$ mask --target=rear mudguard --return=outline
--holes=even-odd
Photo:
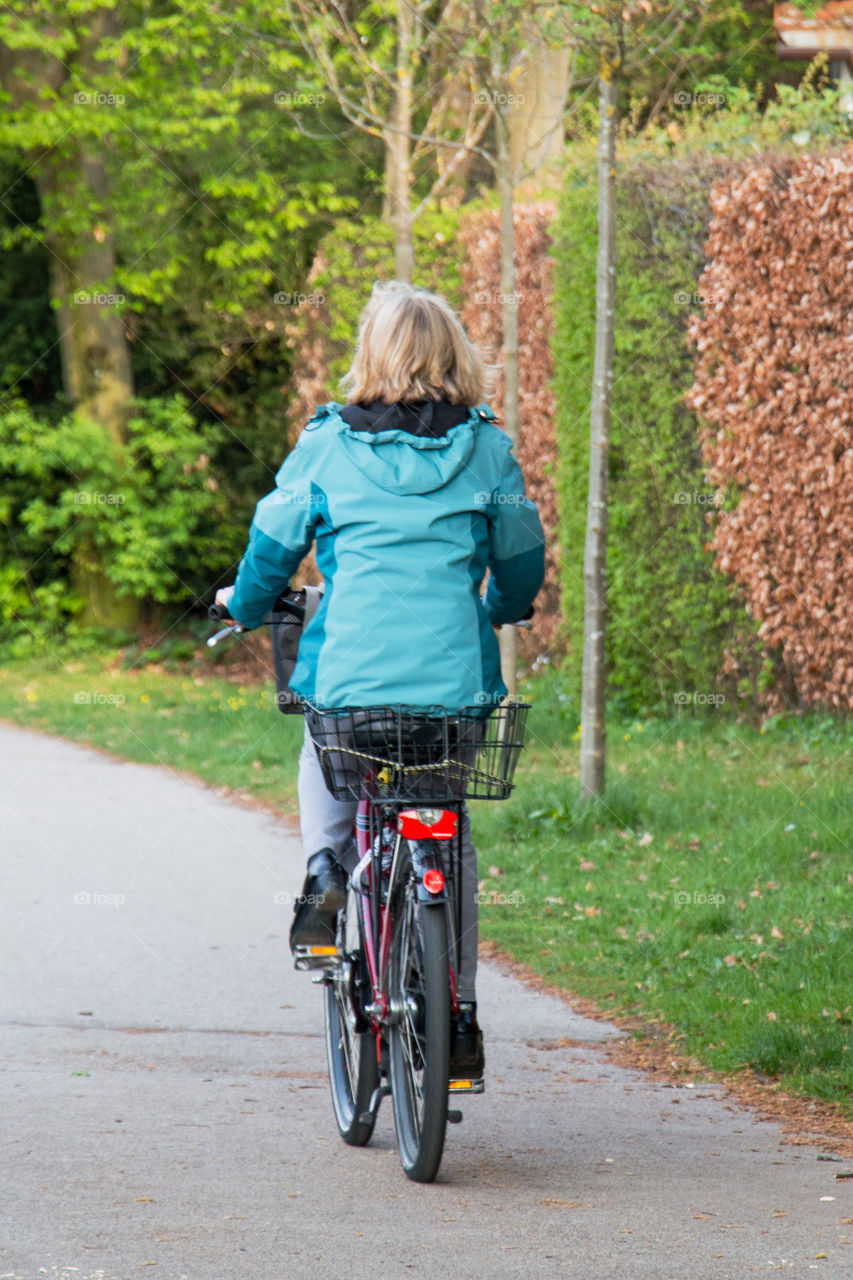
[[[440,842],[436,840],[430,841],[415,841],[410,840],[409,844],[415,877],[415,890],[417,902],[428,906],[444,904],[448,901],[448,889]],[[423,882],[424,873],[432,869],[440,871],[444,879],[444,885],[440,891],[434,892],[427,889]]]

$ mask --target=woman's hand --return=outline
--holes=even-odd
[[[230,603],[234,593],[235,587],[232,585],[217,590],[214,603],[228,610],[230,606]],[[228,625],[239,625],[236,620],[229,616],[223,619]]]

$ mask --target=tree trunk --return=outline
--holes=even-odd
[[[545,163],[561,158],[564,139],[563,115],[570,83],[570,69],[572,50],[570,25],[564,17],[559,27],[545,34],[532,18],[527,18],[524,23],[522,57],[517,74],[513,77],[508,110],[511,167],[516,184],[534,176]]]
[[[394,230],[395,246],[395,278],[409,284],[413,282],[414,266],[411,205],[411,182],[410,165],[413,89],[412,49],[413,41],[413,13],[408,3],[399,3],[397,10],[396,86],[391,121],[393,127],[386,136],[386,175],[390,206],[388,210]]]
[[[588,506],[584,564],[585,605],[581,721],[580,784],[582,797],[602,795],[605,783],[605,732],[606,688],[605,677],[606,587],[610,414],[613,356],[615,269],[615,214],[614,205],[615,143],[617,129],[619,53],[612,45],[601,50],[599,85],[598,232],[595,350],[590,426],[590,456]]]
[[[109,206],[105,168],[101,157],[83,151],[72,161],[55,159],[53,154],[39,160],[34,175],[47,232],[44,237],[50,249],[51,291],[56,308],[64,389],[69,400],[81,414],[99,423],[114,442],[122,442],[127,404],[134,391],[128,343],[120,310],[109,291],[116,272],[115,246],[112,233],[97,223],[90,233],[74,244],[49,229],[63,202],[71,197],[75,186],[93,195],[93,217]]]
[[[514,447],[518,444],[519,426],[518,401],[519,382],[518,373],[518,300],[516,291],[513,177],[510,156],[510,140],[506,108],[497,104],[495,114],[496,142],[496,175],[500,201],[500,242],[503,345],[502,352],[504,391],[504,427]],[[502,674],[510,697],[517,697],[517,629],[512,626],[503,626],[499,633]],[[497,74],[493,77],[495,86],[508,83],[508,76]]]

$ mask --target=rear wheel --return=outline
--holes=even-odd
[[[340,1134],[346,1143],[359,1146],[368,1143],[374,1127],[375,1116],[371,1115],[364,1121],[373,1093],[379,1082],[376,1039],[362,1011],[360,995],[363,990],[366,964],[361,946],[345,951],[344,957],[325,982],[325,1021],[327,1058],[333,1106]],[[348,905],[355,914],[354,895],[350,892]]]
[[[448,940],[445,904],[421,904],[417,899],[412,881],[397,894],[393,919],[389,974],[389,993],[393,1015],[389,1028],[389,1065],[393,1107],[401,1162],[407,1175],[413,1180],[427,1182],[434,1180],[442,1157],[447,1120],[450,1038],[450,996],[447,951]]]

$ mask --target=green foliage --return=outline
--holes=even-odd
[[[620,179],[617,242],[617,290],[610,467],[610,525],[608,546],[609,676],[611,693],[624,711],[672,708],[675,695],[683,691],[706,693],[713,688],[725,645],[746,617],[704,549],[711,492],[703,479],[695,418],[680,399],[692,381],[692,362],[684,337],[699,272],[710,176],[707,167],[688,169],[672,166],[670,173],[637,167]],[[592,376],[595,301],[596,195],[593,172],[575,170],[568,178],[555,235],[557,321],[554,345],[561,459],[558,477],[564,554],[562,592],[571,648],[567,668],[579,680],[584,603],[582,573],[588,470],[589,399]]]
[[[0,256],[0,294],[11,302],[2,322],[6,384],[30,402],[49,401],[59,388],[56,319],[48,309],[50,257],[74,267],[94,227],[115,244],[115,278],[81,285],[121,294],[137,393],[146,398],[187,392],[204,433],[218,438],[216,465],[243,494],[234,519],[246,524],[254,499],[268,487],[286,451],[282,390],[291,370],[285,329],[294,309],[276,302],[277,296],[300,294],[318,238],[347,210],[371,205],[370,185],[378,186],[382,141],[351,133],[311,61],[282,20],[282,8],[269,2],[228,5],[226,11],[198,0],[139,7],[95,0],[70,7],[55,0],[13,0],[0,15],[0,45],[14,51],[17,70],[0,60],[0,88],[4,102],[0,139],[11,181],[26,170],[39,179],[49,165],[51,181],[39,207],[29,178],[15,185],[0,218],[2,245],[17,256]],[[103,162],[105,186],[88,182],[85,158],[93,153]],[[43,365],[51,384],[33,386]]]
[[[594,110],[590,111],[590,87],[597,76],[601,44],[622,9],[624,50],[622,110],[633,131],[645,128],[650,121],[682,123],[688,116],[702,116],[732,95],[744,92],[764,103],[786,88],[793,91],[807,73],[806,64],[779,60],[772,7],[764,0],[653,0],[649,4],[603,7],[576,3],[572,31],[578,45],[575,75],[569,100],[573,110],[568,127],[575,137],[594,127]]]
[[[71,413],[55,423],[37,418],[23,404],[0,416],[0,616],[6,638],[27,634],[46,636],[59,633],[83,605],[74,585],[73,563],[93,557],[122,596],[163,603],[180,600],[187,606],[209,589],[212,578],[240,552],[243,534],[227,522],[229,501],[211,467],[209,455],[201,450],[199,432],[182,399],[176,398],[135,402],[123,445],[107,445],[101,426]],[[204,438],[211,451],[218,443],[215,430]]]

